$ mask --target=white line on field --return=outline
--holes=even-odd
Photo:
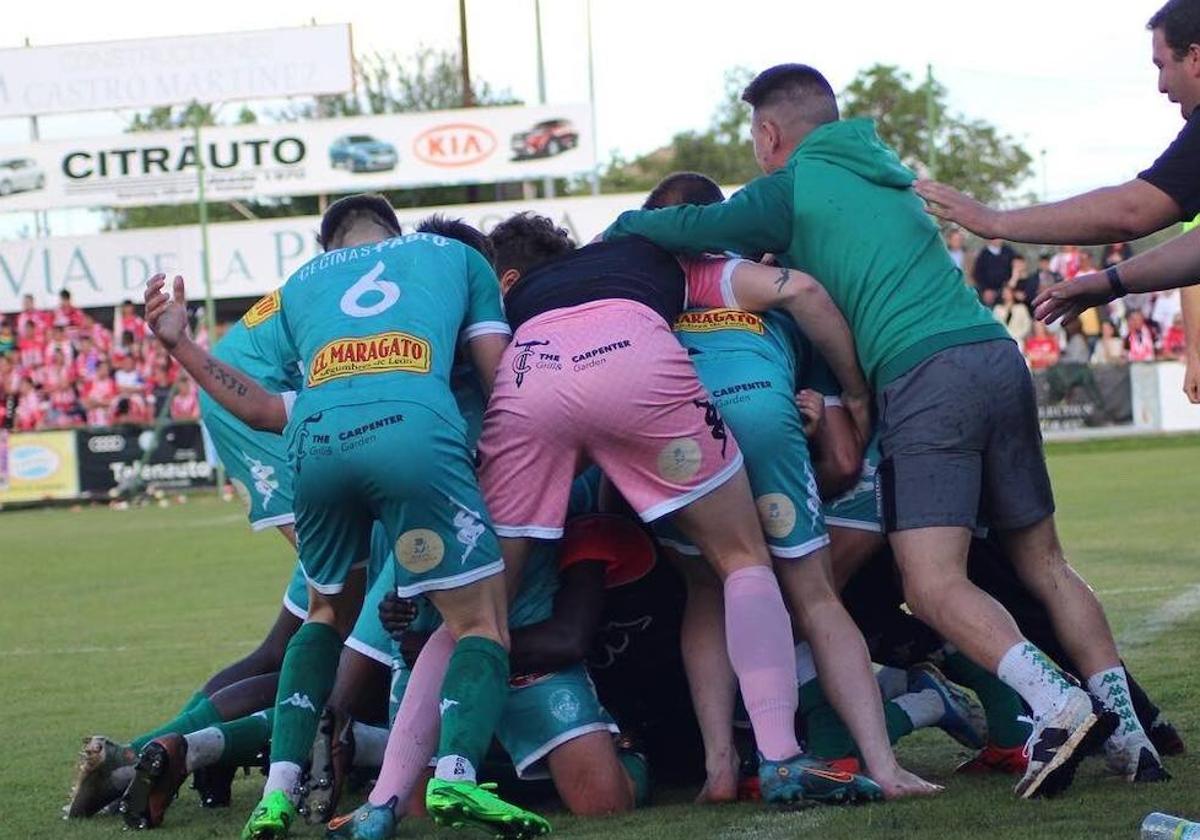
[[[182,642],[167,644],[125,645],[105,646],[76,646],[52,649],[38,648],[17,648],[6,650],[0,649],[0,657],[56,656],[61,655],[81,655],[180,650],[220,646],[241,648],[254,646],[260,643],[261,639],[256,640],[244,640],[214,643],[210,641]]]
[[[1114,589],[1097,590],[1097,594],[1104,596],[1120,595],[1140,593],[1151,593],[1178,590],[1178,585],[1158,585],[1160,586],[1138,587]]]
[[[1154,640],[1168,631],[1174,626],[1188,619],[1200,610],[1200,584],[1195,584],[1177,596],[1165,602],[1161,606],[1123,634],[1118,644],[1122,647],[1143,645]]]

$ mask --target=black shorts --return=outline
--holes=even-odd
[[[1012,340],[1002,339],[946,348],[930,357],[885,387],[879,396],[881,464],[878,471],[884,527],[887,532],[939,526],[974,528],[983,524],[1003,531],[1027,527],[1055,513],[1053,495],[1044,457],[1033,382],[1018,346]]]

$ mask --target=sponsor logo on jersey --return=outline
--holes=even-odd
[[[441,562],[445,548],[442,538],[432,529],[412,529],[402,534],[397,541],[395,548],[396,559],[402,567],[413,574],[420,574],[430,571]]]
[[[359,338],[340,338],[325,344],[314,356],[309,368],[307,387],[314,387],[339,378],[358,375],[397,372],[429,373],[432,345],[426,340],[404,332],[386,332]]]
[[[281,292],[277,290],[258,300],[243,316],[242,321],[247,328],[253,328],[263,323],[280,311],[281,307]]]
[[[522,349],[513,358],[511,368],[515,375],[515,384],[520,389],[525,375],[535,369],[530,363],[531,358],[538,353],[532,348],[540,346],[547,346],[551,342],[542,340],[531,340],[522,342],[515,342],[514,346]],[[551,354],[539,354],[545,358]],[[557,360],[557,355],[552,358]]]
[[[764,333],[763,321],[758,315],[740,310],[725,308],[690,311],[682,313],[676,321],[674,327],[675,331],[702,333],[728,329],[746,331],[761,335]]]
[[[581,363],[612,352],[622,349],[628,348],[632,345],[630,340],[620,340],[590,350],[583,353],[572,356],[571,361],[574,363]]]

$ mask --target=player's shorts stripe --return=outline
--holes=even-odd
[[[392,664],[393,658],[390,652],[385,653],[351,636],[347,638],[344,644],[347,647],[366,657],[378,662],[390,668]]]
[[[564,527],[551,527],[530,525],[510,526],[501,525],[493,523],[493,529],[498,536],[508,538],[526,538],[550,540],[563,538]]]
[[[768,543],[768,551],[772,556],[789,559],[795,559],[804,557],[830,544],[830,539],[827,534],[823,534],[796,546],[781,546]]]
[[[826,515],[824,518],[827,527],[838,527],[877,533],[883,533],[882,525],[877,521],[858,520]]]
[[[441,591],[459,588],[503,572],[505,567],[501,558],[495,562],[456,576],[420,581],[407,586],[397,586],[396,591],[401,598],[411,598],[429,591]]]
[[[284,609],[303,622],[307,619],[307,610],[303,609],[296,604],[285,594],[282,603]]]
[[[584,725],[560,734],[539,747],[528,755],[515,767],[518,777],[523,780],[545,779],[550,777],[548,772],[528,773],[528,769],[540,761],[557,747],[590,733],[601,731],[607,731],[613,734],[619,734],[621,729],[614,723],[599,721]]]
[[[691,544],[678,540],[659,537],[658,542],[662,545],[672,549],[681,554],[698,557],[702,554],[697,547]]]
[[[296,522],[294,513],[286,513],[250,521],[250,525],[253,531],[261,531],[271,527],[279,527],[285,525],[292,525]]]
[[[652,522],[684,507],[713,491],[732,478],[743,465],[743,456],[739,450],[735,457],[726,467],[706,481],[686,493],[655,505],[637,513],[644,522]]]
[[[463,340],[469,340],[484,335],[494,334],[503,335],[512,335],[510,325],[502,321],[481,321],[470,325],[462,329],[461,334]]]

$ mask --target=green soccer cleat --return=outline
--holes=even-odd
[[[279,840],[288,836],[291,824],[299,819],[300,815],[297,808],[282,790],[276,790],[265,796],[255,808],[241,834],[241,840]]]
[[[429,815],[436,824],[456,828],[476,828],[501,840],[525,840],[551,832],[551,825],[538,815],[503,801],[494,792],[497,786],[493,783],[478,784],[446,781],[434,778],[429,781],[426,792],[426,807]]]

